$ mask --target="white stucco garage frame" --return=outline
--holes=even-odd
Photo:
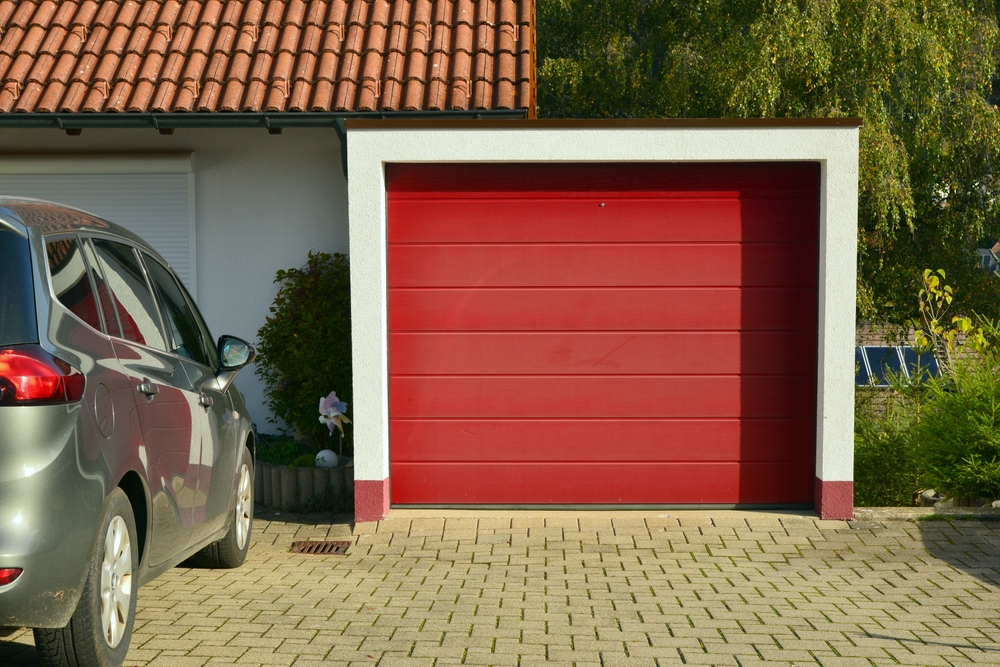
[[[348,189],[351,271],[356,521],[373,521],[385,517],[390,510],[387,272],[387,219],[385,166],[390,163],[532,163],[816,161],[821,165],[820,205],[817,422],[816,427],[816,511],[824,518],[851,518],[853,510],[853,422],[858,174],[858,119],[713,120],[587,121],[419,121],[348,121]]]

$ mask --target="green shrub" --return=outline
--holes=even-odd
[[[955,364],[951,374],[927,384],[929,389],[927,408],[915,431],[928,485],[949,496],[963,498],[1000,498],[1000,377],[998,373],[1000,355],[995,346],[985,352]]]
[[[855,502],[856,506],[912,506],[922,486],[922,473],[913,437],[913,430],[919,411],[920,398],[915,388],[906,388],[898,384],[891,390],[869,387],[857,387],[855,394],[855,459],[854,464]]]
[[[280,285],[265,325],[258,331],[259,345],[256,373],[264,382],[268,405],[279,421],[270,420],[277,425],[285,424],[310,443],[310,450],[317,451],[324,448],[338,449],[337,443],[319,421],[319,400],[333,391],[350,406],[352,399],[350,292],[350,272],[347,255],[309,252],[307,264],[301,268],[278,271],[274,282]],[[346,431],[345,454],[351,451],[351,431]]]
[[[278,465],[291,465],[298,459],[306,455],[314,458],[314,454],[308,453],[303,445],[288,437],[272,436],[260,434],[257,446],[257,461]]]

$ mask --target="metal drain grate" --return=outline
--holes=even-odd
[[[291,552],[295,553],[321,555],[346,555],[348,549],[352,544],[352,542],[346,541],[299,541],[292,544]]]

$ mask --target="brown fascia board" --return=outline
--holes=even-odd
[[[422,129],[575,129],[700,129],[775,128],[858,128],[864,123],[862,118],[767,118],[761,119],[703,118],[637,119],[490,119],[456,119],[452,118],[430,119],[407,119],[386,117],[382,119],[346,119],[346,130],[364,130],[368,129],[389,130]]]

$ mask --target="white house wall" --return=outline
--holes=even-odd
[[[263,324],[277,287],[272,283],[277,270],[304,265],[308,251],[348,252],[346,185],[341,164],[339,141],[333,129],[286,129],[278,136],[261,129],[177,129],[173,135],[162,135],[151,129],[86,129],[77,137],[52,129],[4,129],[0,131],[0,163],[26,162],[37,166],[41,155],[57,158],[73,155],[84,159],[104,155],[102,170],[108,169],[107,161],[120,163],[122,173],[133,173],[142,168],[144,155],[191,154],[197,268],[197,300],[215,337],[225,332],[256,342],[256,332]],[[238,375],[237,384],[246,397],[251,415],[261,432],[276,432],[277,427],[269,423],[262,386],[250,367]]]
[[[348,186],[351,228],[356,517],[358,521],[379,519],[389,511],[389,443],[388,416],[385,164],[391,163],[610,162],[816,161],[821,163],[819,277],[819,328],[816,453],[817,511],[828,517],[850,514],[853,495],[853,412],[858,156],[858,131],[855,125],[721,126],[645,125],[631,126],[591,123],[573,124],[457,122],[441,129],[418,123],[348,122]]]

